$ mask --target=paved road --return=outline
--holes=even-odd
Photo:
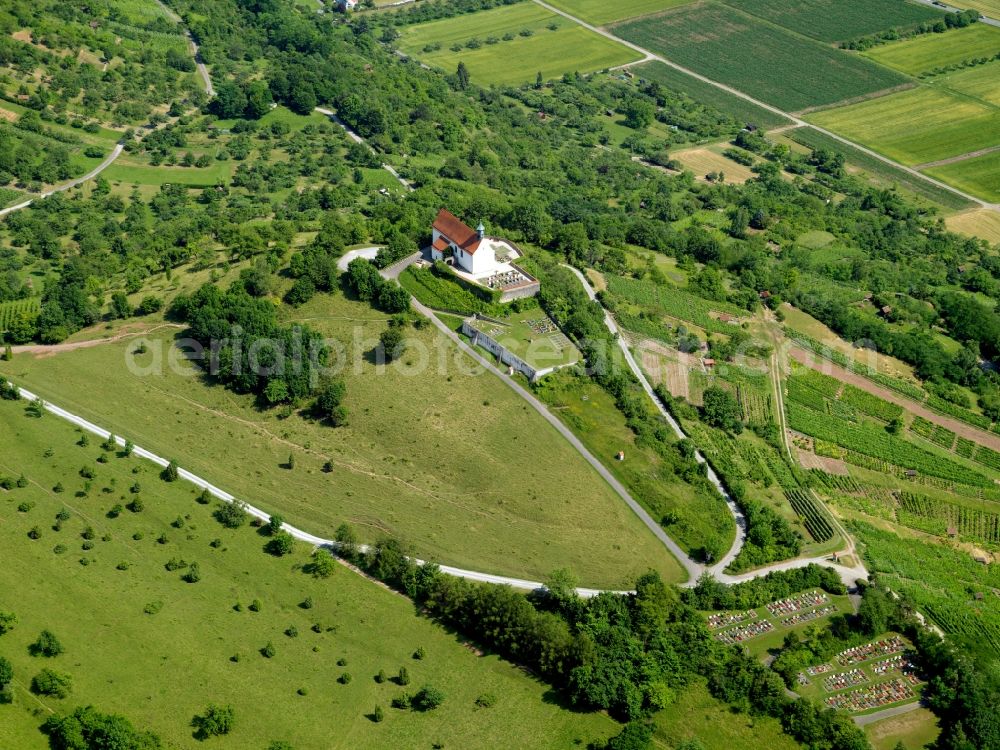
[[[625,46],[644,55],[645,59],[658,61],[703,82],[727,92],[766,110],[787,118],[799,126],[808,126],[839,142],[852,147],[868,155],[938,187],[949,191],[984,208],[1000,212],[1000,204],[990,203],[933,178],[913,168],[898,163],[872,150],[833,132],[809,123],[794,115],[757,99],[737,89],[699,74],[645,48],[616,36],[605,29],[588,23],[542,0],[532,0],[537,4],[553,13],[560,15],[591,31]]]
[[[349,251],[340,258],[337,263],[337,267],[341,272],[346,271],[349,264],[352,260],[361,257],[372,261],[378,253],[379,247],[367,247]]]
[[[107,157],[95,168],[83,176],[62,184],[40,194],[39,199],[43,199],[55,193],[64,191],[70,189],[96,177],[109,166],[119,157],[123,150],[123,143],[118,143]],[[0,217],[4,216],[19,210],[26,208],[32,204],[36,199],[30,199],[16,205],[0,210]]]
[[[869,714],[853,717],[855,724],[862,727],[869,724],[885,719],[908,713],[921,708],[922,704],[918,701],[903,705],[889,708]]]
[[[334,122],[344,129],[350,139],[357,143],[365,146],[374,154],[379,155],[364,139],[337,116],[335,112],[326,108],[316,107],[314,110],[327,116]],[[414,188],[390,165],[384,162],[380,165],[388,172],[408,191],[413,191]]]

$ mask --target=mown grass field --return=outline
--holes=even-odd
[[[806,36],[827,42],[841,41],[875,33],[890,28],[904,28],[942,17],[942,11],[900,0],[840,0],[833,2],[826,0],[798,0],[794,3],[789,3],[785,0],[722,0],[725,4]]]
[[[788,125],[791,121],[780,115],[757,105],[655,60],[634,69],[640,76],[681,92],[692,98],[709,105],[742,122],[754,124],[761,128],[768,129]]]
[[[809,121],[838,133],[907,165],[916,165],[967,153],[996,144],[995,134],[1000,131],[1000,109],[929,87],[921,87],[855,104],[814,113],[806,117]]]
[[[871,723],[865,726],[865,733],[875,750],[894,750],[901,741],[906,748],[924,748],[936,739],[940,731],[937,725],[937,718],[929,709],[921,708],[898,716]]]
[[[652,50],[713,80],[725,83],[786,111],[794,111],[865,95],[905,83],[906,79],[898,74],[861,58],[802,37],[756,18],[715,2],[698,2],[649,19],[642,19],[615,27],[618,36]]]
[[[972,202],[950,191],[935,185],[874,157],[856,148],[847,145],[812,128],[804,127],[792,130],[785,134],[791,140],[814,149],[824,148],[838,151],[844,155],[849,166],[861,171],[876,184],[885,187],[896,187],[913,197],[932,202],[948,210],[958,210],[973,207]]]
[[[721,153],[729,143],[703,147],[693,148],[675,152],[672,157],[682,164],[684,168],[692,171],[698,179],[705,179],[706,175],[713,172],[725,174],[725,184],[741,184],[755,176],[750,168],[728,158]]]
[[[533,3],[522,3],[412,26],[405,29],[399,43],[400,50],[429,65],[453,73],[461,60],[467,66],[472,81],[481,85],[523,83],[534,80],[539,71],[547,79],[574,72],[590,72],[628,63],[640,58],[638,53],[588,30]],[[465,48],[465,43],[477,38],[482,45],[477,49]],[[449,49],[456,44],[464,46],[459,52]],[[440,45],[439,49],[426,51],[427,45]],[[531,36],[521,36],[521,31],[531,31]],[[513,39],[503,40],[503,35],[513,35]]]
[[[967,27],[938,34],[928,34],[889,44],[875,47],[862,54],[872,60],[910,75],[914,75],[974,58],[991,57],[1000,51],[1000,29],[983,24],[974,24]]]
[[[605,0],[556,0],[550,4],[567,12],[587,22],[597,26],[659,12],[691,2],[693,0],[616,0],[612,3]]]
[[[0,473],[27,476],[29,487],[0,493],[0,543],[5,553],[0,572],[0,609],[17,614],[17,627],[0,638],[0,652],[14,665],[16,703],[0,706],[0,742],[5,749],[42,750],[49,745],[36,729],[49,714],[88,704],[127,716],[138,725],[158,732],[169,748],[196,748],[189,721],[211,702],[235,707],[235,730],[219,746],[263,748],[272,740],[285,740],[298,750],[342,748],[428,747],[436,741],[447,747],[490,748],[502,737],[506,746],[539,748],[570,747],[615,733],[616,725],[603,715],[569,712],[548,696],[547,686],[493,656],[479,656],[442,628],[416,615],[410,601],[338,565],[330,578],[319,581],[299,570],[311,551],[300,544],[291,555],[276,559],[261,551],[266,540],[249,527],[227,530],[212,518],[213,505],[198,505],[192,485],[161,482],[155,466],[138,458],[111,457],[107,464],[94,463],[101,450],[95,437],[87,448],[76,445],[81,434],[51,414],[37,420],[23,415],[24,403],[0,402],[0,429],[5,438]],[[35,698],[24,688],[43,666],[71,675],[74,689],[67,699]],[[447,695],[440,709],[424,714],[389,708],[392,697],[428,684],[438,687]],[[45,627],[55,632],[66,651],[50,660],[28,656],[27,647]],[[202,580],[189,584],[163,567],[171,558],[198,563]],[[135,497],[128,488],[138,480],[144,510],[107,518],[108,509]],[[412,680],[407,688],[372,679],[381,670],[392,676],[404,665]],[[97,467],[89,496],[75,496],[85,483],[77,471],[84,464]],[[494,708],[477,709],[475,699],[488,692],[497,698]],[[81,534],[88,525],[94,530],[93,548],[85,551]],[[52,530],[57,512],[70,511],[59,532]],[[269,660],[258,652],[270,641],[277,652]],[[386,719],[376,724],[369,717],[378,703]],[[38,525],[42,538],[31,540],[27,532]],[[262,603],[259,613],[246,609],[255,598]],[[67,491],[58,495],[50,489],[61,481]],[[348,685],[336,681],[344,672],[353,676]],[[16,510],[21,502],[34,504],[27,513]],[[154,615],[143,612],[152,603],[160,608]],[[309,597],[314,605],[308,610],[299,605]],[[426,659],[411,657],[422,646]]]
[[[988,154],[932,168],[925,170],[928,174],[954,185],[967,192],[981,197],[992,202],[1000,202],[1000,151],[994,151]]]
[[[136,361],[155,372],[129,371],[125,358],[137,342],[119,342],[45,358],[17,355],[2,371],[50,400],[177,462],[259,507],[284,514],[292,523],[327,537],[346,519],[366,541],[391,533],[408,542],[421,557],[462,567],[540,580],[555,568],[566,567],[578,574],[582,585],[622,587],[652,566],[673,582],[683,578],[682,569],[617,495],[542,418],[494,376],[481,373],[438,332],[409,330],[412,353],[382,371],[367,359],[387,318],[363,304],[323,294],[294,312],[297,318],[345,345],[348,426],[336,429],[295,416],[283,420],[277,412],[258,410],[251,399],[202,382],[189,363],[155,368],[156,351],[167,357],[174,332],[161,331],[151,336],[150,351]],[[294,472],[282,468],[291,453],[297,458]],[[328,458],[335,466],[329,475],[320,470]]]
[[[210,187],[220,183],[227,183],[236,169],[238,163],[233,161],[215,161],[209,166],[204,168],[160,165],[154,166],[146,162],[122,156],[102,173],[104,178],[115,183],[148,185],[179,184],[195,187]]]
[[[703,681],[698,681],[687,687],[679,697],[677,703],[653,716],[655,742],[654,746],[674,748],[686,741],[697,739],[706,750],[728,750],[759,747],[769,750],[795,750],[801,746],[782,732],[778,722],[768,717],[752,717],[727,710],[711,697]]]
[[[947,75],[939,79],[935,79],[935,84],[976,98],[984,102],[1000,107],[1000,61],[994,61],[984,65],[980,65]]]
[[[984,239],[992,244],[1000,244],[1000,213],[986,209],[980,209],[950,216],[946,220],[946,225],[950,230],[967,234]]]

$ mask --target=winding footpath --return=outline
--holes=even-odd
[[[215,96],[215,92],[210,75],[206,66],[202,60],[199,46],[194,39],[190,31],[184,24],[182,17],[178,14],[161,0],[154,0],[157,4],[171,20],[181,26],[188,43],[189,50],[194,58],[197,70],[201,78],[208,96],[211,97]]]
[[[643,55],[643,60],[632,65],[650,61],[657,61],[696,79],[742,99],[768,111],[790,120],[798,127],[809,127],[839,142],[852,147],[868,156],[890,165],[937,187],[948,191],[987,209],[1000,212],[1000,204],[988,202],[929,176],[913,168],[901,164],[873,150],[852,141],[838,134],[816,125],[755,98],[738,89],[711,79],[636,44],[621,38],[604,28],[590,24],[583,20],[542,0],[532,0],[538,5],[577,24],[582,27]]]
[[[315,111],[328,117],[345,131],[350,139],[356,143],[365,146],[372,153],[378,156],[378,152],[368,144],[366,140],[356,132],[346,123],[338,117],[336,113],[328,108],[316,107]],[[384,162],[380,162],[382,168],[390,174],[408,191],[414,191],[413,186],[408,182],[389,164]]]

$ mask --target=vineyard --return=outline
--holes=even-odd
[[[710,314],[727,313],[736,317],[747,317],[747,311],[725,302],[711,301],[695,296],[677,288],[660,285],[653,282],[633,279],[620,276],[607,275],[608,293],[619,299],[682,321],[687,321],[707,331],[729,335],[733,329],[731,325],[721,322]]]
[[[910,428],[912,432],[941,446],[950,450],[954,444],[956,436],[955,433],[931,422],[919,416],[915,416]]]
[[[941,446],[954,452],[961,457],[973,460],[995,471],[1000,471],[1000,453],[986,446],[982,446],[968,439],[959,437],[956,442],[956,434],[921,417],[915,416],[910,428],[912,432]]]
[[[859,412],[876,418],[886,423],[902,417],[903,408],[854,386],[842,383],[837,379],[808,368],[796,369],[787,382],[788,398],[814,410],[827,412],[832,416],[850,421],[857,421]]]
[[[965,506],[936,500],[925,496],[907,492],[900,493],[898,515],[900,523],[936,534],[942,535],[952,526],[962,538],[968,538],[992,544],[1000,543],[1000,514],[984,509],[969,508]]]
[[[883,428],[862,424],[848,424],[828,418],[822,413],[790,400],[787,406],[789,428],[796,431],[840,445],[855,453],[883,462],[948,480],[976,486],[989,486],[993,483],[984,476],[954,461],[936,455],[902,439],[889,435]]]
[[[737,397],[742,410],[743,420],[750,426],[767,425],[773,422],[771,398],[769,394],[748,386],[738,385],[737,390]]]
[[[903,409],[898,405],[884,400],[868,392],[848,384],[844,388],[840,398],[841,401],[864,413],[879,419],[885,422],[889,422],[902,417]]]
[[[0,303],[0,333],[6,331],[12,323],[21,316],[32,318],[37,316],[40,311],[40,304],[37,297]]]
[[[810,490],[795,489],[786,491],[785,495],[794,511],[798,514],[803,521],[805,529],[816,542],[822,543],[827,541],[833,537],[834,531],[826,514],[821,508]]]

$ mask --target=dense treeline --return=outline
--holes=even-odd
[[[580,708],[601,708],[624,720],[636,720],[669,706],[695,677],[705,677],[714,695],[744,713],[779,717],[786,731],[801,742],[819,750],[850,750],[868,748],[864,735],[845,715],[821,709],[808,701],[787,699],[779,676],[739,649],[721,644],[711,636],[700,613],[681,600],[677,590],[664,584],[654,572],[639,578],[634,595],[605,593],[588,600],[578,599],[566,574],[553,575],[546,592],[527,597],[507,587],[480,584],[445,575],[431,565],[417,566],[406,558],[402,546],[396,540],[384,540],[360,556],[350,544],[342,550],[371,574],[409,594],[435,618],[511,660],[528,666],[564,692]],[[798,582],[811,582],[806,574]]]
[[[91,706],[77,708],[73,713],[62,717],[56,716],[48,719],[42,726],[42,731],[48,735],[49,745],[52,750],[103,750],[113,748],[124,750],[158,750],[164,746],[154,733],[137,730],[125,717],[102,713]]]

